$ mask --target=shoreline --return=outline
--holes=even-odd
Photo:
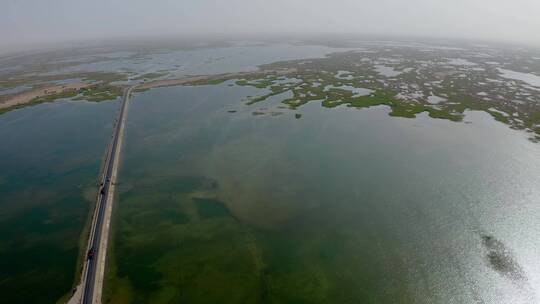
[[[48,85],[14,94],[0,96],[0,114],[16,109],[45,102],[51,102],[61,98],[75,97],[85,89],[98,88],[102,86],[118,90],[122,90],[124,85],[116,85],[106,82],[93,82],[80,82],[68,84],[58,84]],[[146,82],[141,82],[134,86],[134,91],[145,91],[153,88],[182,85],[201,85],[218,84],[231,79],[247,77],[259,77],[271,74],[282,75],[286,75],[295,72],[295,69],[281,69],[277,70],[271,69],[262,69],[264,70],[246,71],[231,73],[203,75],[188,75],[184,77],[172,79],[155,80]],[[107,99],[101,99],[99,95],[95,100],[90,94],[89,101],[98,101]]]
[[[80,83],[75,83],[63,85],[52,85],[41,87],[42,88],[33,89],[16,94],[0,97],[0,113],[4,110],[9,110],[13,108],[18,108],[25,105],[33,103],[36,99],[54,97],[52,96],[59,95],[69,93],[78,93],[82,89],[88,88],[92,86],[96,85],[96,83],[92,83],[78,82]]]

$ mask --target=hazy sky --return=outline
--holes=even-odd
[[[495,40],[520,41],[540,45],[540,0],[85,0],[0,0],[0,30],[1,46],[8,47],[21,44],[79,39],[161,34],[190,33],[221,33],[264,32],[276,33],[289,32],[334,32],[447,37],[480,38]]]

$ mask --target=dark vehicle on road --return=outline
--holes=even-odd
[[[87,254],[87,258],[88,260],[92,260],[94,258],[96,250],[94,249],[96,248],[93,248],[89,249],[89,250]]]

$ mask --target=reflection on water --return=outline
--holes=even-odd
[[[512,79],[522,81],[532,86],[539,87],[540,87],[540,76],[530,73],[523,73],[505,69],[498,68],[498,71],[503,75],[501,76],[505,78]]]
[[[468,124],[432,119],[422,114],[415,120],[388,117],[385,108],[357,110],[343,107],[328,110],[315,102],[297,111],[281,109],[283,116],[253,116],[251,112],[265,105],[241,106],[244,97],[258,95],[258,89],[223,85],[216,86],[164,88],[142,93],[135,98],[130,109],[124,162],[121,174],[121,187],[114,225],[115,232],[107,284],[107,298],[110,303],[130,302],[311,303],[531,303],[537,302],[540,283],[539,245],[540,185],[540,146],[529,142],[524,135],[496,122],[484,113],[472,112],[467,115]]]

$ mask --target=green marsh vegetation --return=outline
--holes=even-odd
[[[76,101],[82,100],[92,102],[99,102],[111,100],[114,100],[122,96],[124,90],[120,87],[102,84],[97,84],[89,87],[83,88],[76,90],[75,89],[62,92],[49,94],[33,98],[30,102],[0,109],[0,114],[14,110],[43,103],[48,103],[63,99],[68,99]]]
[[[492,79],[500,79],[499,72],[488,64],[471,63],[475,68],[459,68],[446,64],[447,59],[441,55],[419,54],[409,50],[411,59],[389,64],[386,68],[396,70],[398,75],[386,76],[375,68],[378,58],[385,55],[389,57],[395,56],[392,50],[381,50],[382,53],[364,53],[348,52],[331,54],[321,59],[308,59],[278,62],[261,66],[259,71],[249,74],[244,73],[236,79],[235,84],[239,86],[248,86],[264,90],[259,94],[248,98],[247,104],[251,105],[264,102],[272,97],[288,92],[293,94],[280,102],[292,109],[296,109],[310,102],[320,102],[324,107],[331,108],[342,106],[358,108],[366,108],[376,106],[386,106],[390,108],[389,115],[398,117],[413,118],[426,111],[430,117],[458,122],[463,120],[465,110],[485,111],[495,119],[516,129],[525,130],[532,133],[531,140],[535,141],[540,139],[540,102],[513,101],[518,97],[538,96],[535,89],[518,83]],[[213,77],[207,81],[199,81],[195,84],[212,84],[235,78],[232,74],[223,78]],[[429,101],[429,95],[442,96],[441,101],[434,104]],[[367,89],[372,91],[368,94],[354,94],[355,89]],[[417,60],[424,63],[419,69]]]
[[[98,86],[93,86],[86,88],[81,89],[78,93],[74,100],[84,100],[93,102],[97,102],[116,99],[122,96],[124,90],[120,87],[108,85],[96,85]]]

